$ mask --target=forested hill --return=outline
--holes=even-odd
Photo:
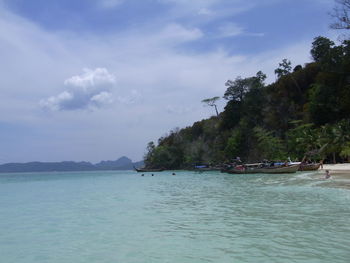
[[[228,161],[237,156],[247,162],[259,161],[263,159],[278,160],[284,160],[288,157],[300,160],[306,155],[314,159],[325,159],[329,162],[347,160],[350,156],[350,40],[345,40],[339,45],[324,37],[316,37],[312,44],[311,54],[313,62],[303,65],[298,65],[293,68],[289,60],[284,59],[275,71],[277,78],[275,82],[269,85],[265,85],[266,76],[260,71],[254,76],[247,78],[238,77],[225,83],[227,89],[223,96],[227,101],[224,111],[212,118],[196,122],[190,127],[171,131],[168,135],[159,139],[156,146],[152,141],[148,144],[144,162],[149,167],[175,169],[191,167],[195,164],[201,164],[205,163],[218,164]],[[218,96],[204,101],[214,107]]]

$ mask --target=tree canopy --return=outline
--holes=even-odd
[[[214,97],[202,100],[202,103],[205,103],[207,105],[215,108],[216,113],[217,117],[219,115],[216,102],[221,98],[217,96],[215,97]]]
[[[337,46],[331,39],[320,36],[314,39],[310,52],[314,61],[303,66],[299,65],[292,70],[292,64],[290,60],[284,58],[275,71],[278,77],[274,83],[265,86],[266,75],[259,71],[255,76],[243,78],[239,76],[225,83],[226,90],[223,96],[227,101],[224,111],[211,118],[196,122],[191,126],[173,131],[160,139],[157,146],[152,143],[148,145],[145,160],[146,166],[173,169],[193,167],[194,164],[205,163],[219,164],[228,161],[237,156],[247,162],[260,161],[264,159],[284,160],[289,156],[293,159],[302,160],[305,156],[319,160],[324,159],[329,162],[348,160],[350,156],[350,41],[346,40]],[[214,106],[219,97],[214,97],[201,101],[210,106]]]

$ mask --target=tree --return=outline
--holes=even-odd
[[[237,129],[233,131],[231,136],[228,138],[224,152],[227,158],[229,159],[241,155],[242,151],[243,137],[242,133],[240,129]]]
[[[299,71],[303,69],[301,65],[298,65],[294,67],[293,72],[295,72]]]
[[[346,143],[342,148],[341,153],[340,151],[340,156],[344,158],[347,158],[348,161],[350,161],[350,141]]]
[[[217,101],[221,98],[219,97],[212,97],[214,98],[210,98],[202,100],[202,103],[204,103],[208,105],[208,106],[215,107],[215,110],[218,117],[219,115],[217,107],[216,102]]]
[[[241,111],[245,114],[244,115],[248,122],[248,125],[252,127],[263,124],[262,123],[264,118],[264,114],[262,110],[265,106],[266,102],[267,102],[265,94],[265,90],[262,85],[261,81],[258,79],[256,79],[257,83],[253,85],[249,92],[247,93],[243,102]]]
[[[315,40],[312,43],[312,48],[310,52],[315,62],[319,62],[323,59],[327,57],[326,56],[330,54],[330,51],[333,46],[334,46],[334,42],[329,39],[325,37],[320,36],[313,39]]]
[[[319,125],[323,125],[327,123],[336,121],[339,114],[339,110],[338,105],[339,105],[337,95],[334,86],[316,83],[311,85],[311,89],[309,91],[309,98],[308,109],[311,119],[315,124]]]
[[[239,75],[234,81],[230,80],[228,80],[224,85],[228,87],[224,95],[224,98],[228,100],[241,101],[243,100],[244,96],[248,91],[250,82],[248,78],[242,79]]]
[[[273,133],[262,128],[258,126],[253,129],[254,135],[257,139],[258,145],[257,143],[257,148],[258,148],[263,158],[274,160],[282,160],[287,157],[284,148],[284,146],[281,139],[277,137],[273,136]]]
[[[342,152],[343,150],[345,154],[342,155],[344,156],[346,155],[347,149],[347,145],[350,140],[350,121],[348,120],[343,120],[333,124],[327,124],[322,127],[322,136],[323,142],[326,146],[324,152],[327,154],[331,154],[333,161],[333,163],[336,163],[336,156]]]
[[[292,69],[291,65],[291,61],[286,59],[283,59],[281,63],[279,63],[279,67],[274,71],[278,78],[279,78],[290,73]]]
[[[264,86],[264,82],[267,77],[266,74],[265,74],[261,71],[259,71],[257,72],[255,77],[253,77],[253,80],[255,84],[255,85],[259,86],[257,88]]]
[[[231,129],[236,126],[239,122],[243,113],[242,110],[242,102],[238,101],[236,101],[230,100],[232,101],[228,101],[228,102],[224,108],[224,112],[223,110],[220,126],[221,130],[227,130]]]
[[[152,164],[154,155],[154,151],[156,147],[153,141],[152,141],[147,144],[147,152],[144,156],[144,162],[146,167],[148,167]]]
[[[224,85],[228,87],[224,95],[224,98],[228,100],[239,101],[243,101],[244,98],[247,93],[253,88],[259,88],[264,86],[264,80],[266,79],[266,75],[260,71],[258,72],[257,72],[256,76],[252,77],[244,78],[243,80],[239,75],[233,82],[232,80],[228,80]]]
[[[318,154],[323,147],[323,146],[319,129],[315,128],[313,124],[309,123],[304,124],[299,120],[298,121],[294,121],[290,122],[296,126],[287,132],[287,141],[289,153],[296,156],[305,156],[310,155],[310,153]]]
[[[337,5],[336,6],[331,14],[331,15],[336,21],[333,23],[332,23],[330,27],[333,29],[350,29],[350,0],[336,0]]]

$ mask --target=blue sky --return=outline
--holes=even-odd
[[[191,125],[195,121],[210,117],[214,112],[200,103],[202,99],[225,94],[225,80],[254,75],[259,69],[268,75],[268,83],[275,79],[273,71],[284,57],[290,59],[294,65],[310,62],[309,51],[313,37],[321,35],[336,39],[337,33],[328,29],[332,18],[328,15],[335,3],[330,0],[161,0],[0,0],[0,65],[1,75],[0,84],[2,99],[0,106],[0,163],[10,162],[80,160],[96,162],[103,160],[112,160],[125,155],[136,161],[142,159],[147,143],[158,139],[172,129]],[[222,100],[219,106],[221,111],[226,101]]]

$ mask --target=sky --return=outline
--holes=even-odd
[[[175,128],[183,128],[215,114],[214,109],[200,103],[204,99],[220,95],[219,111],[223,111],[226,102],[222,97],[226,89],[225,82],[236,77],[250,77],[260,70],[267,74],[267,84],[275,80],[274,70],[285,57],[290,60],[294,66],[312,61],[309,52],[313,38],[322,35],[336,40],[336,33],[328,28],[331,20],[329,13],[334,6],[334,0],[125,0],[0,0],[0,89],[1,93],[0,114],[0,163],[39,161],[89,161],[94,163],[104,160],[115,160],[124,155],[135,161],[142,160],[148,142],[157,140]]]

